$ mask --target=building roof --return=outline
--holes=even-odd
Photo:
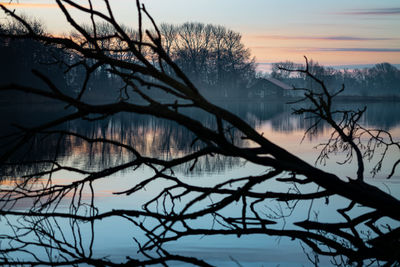
[[[283,82],[271,77],[272,78],[265,78],[265,80],[266,80],[281,88],[286,90],[290,90],[294,88],[293,87]]]

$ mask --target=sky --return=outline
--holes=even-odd
[[[242,34],[242,41],[250,50],[261,68],[268,68],[268,63],[290,60],[299,63],[304,62],[303,55],[324,65],[339,66],[346,65],[373,64],[383,62],[388,62],[392,64],[400,64],[400,0],[344,0],[328,1],[306,0],[194,0],[142,0],[150,14],[154,17],[157,23],[172,23],[177,24],[190,21],[222,25]],[[69,26],[62,14],[57,8],[54,1],[46,0],[13,0],[10,5],[8,1],[0,0],[19,13],[24,13],[33,17],[38,17],[47,25],[47,29],[53,33],[58,34],[69,31]],[[136,2],[132,0],[111,0],[112,7],[116,17],[122,23],[133,26],[137,24]],[[96,8],[104,10],[103,0],[93,0]],[[79,13],[72,10],[72,14],[82,21],[88,20]],[[84,5],[89,5],[86,0],[76,0]],[[0,20],[4,20],[5,15],[0,14]]]

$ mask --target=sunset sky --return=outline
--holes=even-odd
[[[382,62],[388,62],[394,64],[400,64],[400,0],[394,0],[342,0],[336,1],[260,0],[144,0],[143,2],[158,23],[180,23],[191,21],[223,25],[242,34],[244,44],[250,48],[258,63],[269,63],[288,60],[299,62],[303,62],[303,54],[325,65],[341,65],[372,64]],[[24,0],[14,1],[10,6],[9,1],[0,0],[21,13],[40,18],[46,23],[47,29],[56,34],[69,31],[69,26],[59,10],[57,10],[54,1],[42,0]],[[135,2],[131,0],[111,0],[112,6],[116,16],[124,24],[135,26],[137,21],[135,6]],[[104,10],[103,1],[95,0],[96,5],[100,10]],[[80,13],[73,13],[83,21],[86,19]],[[77,1],[81,3],[87,5],[87,1]],[[0,15],[0,19],[4,21],[4,15]]]

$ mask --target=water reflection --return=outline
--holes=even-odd
[[[143,156],[150,156],[168,160],[197,150],[204,146],[201,141],[196,141],[195,136],[177,123],[137,114],[118,114],[107,118],[90,122],[86,120],[75,121],[56,129],[62,131],[71,132],[94,139],[106,139],[115,140],[134,148]],[[56,135],[40,135],[33,139],[14,155],[13,160],[17,161],[62,160],[72,162],[72,165],[92,169],[101,169],[131,161],[135,157],[134,153],[116,145],[97,142],[89,143],[76,136],[69,136],[65,134]],[[314,123],[313,119],[293,115],[292,110],[300,105],[274,101],[270,102],[219,103],[225,108],[235,113],[268,136],[275,136],[275,141],[284,146],[300,142],[302,133]],[[50,105],[39,104],[9,107],[3,105],[0,117],[3,126],[0,131],[1,137],[14,131],[13,125],[34,126],[57,117],[68,112],[63,106],[54,104]],[[362,123],[366,126],[389,130],[400,124],[400,117],[392,115],[400,113],[400,106],[393,102],[368,103],[368,108]],[[228,158],[220,156],[211,157],[207,156],[201,159],[193,170],[196,174],[222,172],[227,169],[237,166],[244,162],[236,158]],[[39,164],[17,165],[2,167],[3,177],[14,177],[48,168],[50,163],[45,162]],[[189,110],[189,115],[201,121],[209,127],[216,125],[214,118],[197,110]],[[338,103],[335,108],[343,110],[348,109],[362,108],[364,103]],[[327,134],[325,125],[320,126],[315,136]],[[1,145],[2,151],[6,150],[11,142],[4,138]],[[190,174],[187,164],[178,169]],[[237,138],[243,145],[245,141]]]
[[[344,224],[343,219],[337,216],[338,207],[344,208],[350,205],[348,200],[330,194],[307,184],[288,186],[271,177],[290,179],[289,174],[276,172],[232,158],[216,156],[203,157],[191,172],[191,162],[174,170],[185,174],[182,180],[176,180],[173,174],[154,178],[152,172],[158,172],[149,165],[140,169],[125,168],[123,172],[112,172],[112,179],[96,180],[96,185],[88,184],[78,185],[61,197],[63,201],[58,207],[72,210],[72,216],[65,218],[53,213],[53,206],[46,207],[49,217],[24,217],[15,222],[2,225],[5,234],[2,239],[18,248],[27,245],[34,248],[23,258],[33,260],[35,255],[46,258],[64,257],[71,263],[79,264],[108,265],[112,261],[123,262],[130,256],[128,263],[139,265],[174,259],[169,253],[179,253],[180,261],[188,263],[195,261],[194,256],[205,258],[217,266],[229,266],[235,263],[258,266],[269,259],[260,255],[268,248],[277,246],[274,240],[265,241],[264,237],[241,238],[238,246],[237,229],[242,229],[243,233],[274,235],[284,239],[285,255],[303,255],[301,250],[295,251],[288,238],[298,238],[311,232],[294,223],[315,218],[317,231],[326,231],[322,238],[336,233],[324,228],[325,224],[318,224],[318,220]],[[194,142],[194,136],[175,123],[150,117],[127,114],[121,114],[99,121],[76,121],[54,130],[59,132],[54,135],[42,134],[31,141],[13,157],[14,164],[3,166],[2,172],[8,179],[3,180],[2,188],[20,188],[14,182],[21,184],[25,180],[15,178],[28,173],[39,173],[54,167],[52,161],[89,171],[107,170],[117,165],[127,164],[137,158],[135,152],[123,146],[116,146],[103,140],[110,139],[131,146],[143,156],[150,156],[160,159],[171,159],[200,149],[203,145],[200,141]],[[275,103],[242,103],[224,104],[228,108],[265,134],[284,146],[298,144],[302,132],[313,123],[303,117],[292,117],[290,105]],[[398,126],[399,119],[388,115],[400,111],[398,106],[391,103],[375,103],[370,105],[364,123],[370,126],[389,129]],[[29,118],[28,124],[35,125],[54,116],[62,106],[45,107],[42,113]],[[66,171],[52,175],[54,184],[68,183],[80,178]],[[192,109],[189,114],[211,127],[216,124],[214,119]],[[21,115],[22,109],[3,117],[7,121],[23,124],[28,117]],[[345,232],[342,236],[345,242],[337,245],[345,249],[353,242],[362,248],[363,242]],[[35,202],[18,202],[12,208],[21,212],[27,209],[36,210]],[[322,196],[311,200],[307,197],[304,201],[285,199],[277,201],[275,196],[295,197],[306,196],[310,193]],[[237,251],[244,243],[255,255],[250,258],[242,254],[232,255],[232,251]],[[48,180],[37,177],[28,180],[27,186],[45,186]],[[190,205],[190,217],[174,219],[186,206]],[[40,204],[49,199],[60,200],[54,188],[45,199],[41,198]],[[398,223],[378,217],[380,225],[386,224],[398,228]],[[358,208],[355,217],[364,213],[374,219],[377,215]],[[156,246],[163,242],[172,244],[170,252]],[[221,256],[210,253],[211,244],[218,246]],[[323,125],[315,138],[323,138],[327,130]],[[354,108],[355,104],[343,103],[337,106],[341,109]],[[259,183],[251,184],[251,192],[243,189],[254,179],[260,179]],[[159,249],[148,254],[141,250],[142,246]],[[44,248],[47,243],[56,244],[51,254]],[[128,189],[132,190],[132,195],[113,195]],[[17,250],[5,255],[19,257],[22,252]],[[88,215],[98,216],[99,222],[85,219]],[[281,255],[275,258],[276,263],[285,261],[285,256]],[[215,206],[217,212],[200,213]],[[118,218],[105,216],[106,212],[116,213]],[[221,241],[217,238],[219,234],[230,235]],[[398,197],[398,188],[390,186],[394,194]],[[22,165],[18,164],[21,160],[35,163]],[[288,224],[297,231],[285,231]],[[15,239],[14,232],[21,232],[21,236]],[[90,143],[79,136],[90,137]],[[93,173],[80,173],[90,178]],[[4,133],[11,132],[10,128],[3,128]],[[294,265],[303,261],[296,257]],[[360,231],[369,229],[363,224]],[[229,201],[229,205],[223,206],[224,201]],[[71,131],[75,135],[65,135]],[[101,260],[93,261],[93,256]],[[132,242],[133,236],[138,243]],[[208,266],[199,261],[199,265]],[[175,242],[174,237],[182,242]],[[6,210],[11,206],[3,206]]]

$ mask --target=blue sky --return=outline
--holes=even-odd
[[[142,0],[157,22],[180,23],[191,21],[223,25],[241,33],[246,46],[250,48],[257,61],[267,63],[287,60],[302,62],[305,55],[323,64],[328,65],[371,64],[381,62],[388,62],[394,64],[400,64],[400,1],[394,0],[317,1],[279,0],[247,0]],[[45,0],[14,0],[15,5],[11,7],[30,16],[40,17],[47,25],[48,29],[54,33],[68,32],[69,28],[61,13],[50,4],[55,1]],[[135,26],[136,22],[135,0],[111,0],[113,9],[119,20],[125,24]],[[103,9],[102,1],[94,0],[98,8]],[[72,13],[84,21],[80,13]],[[86,0],[77,2],[87,4]],[[7,3],[10,1],[0,0],[0,2]]]

